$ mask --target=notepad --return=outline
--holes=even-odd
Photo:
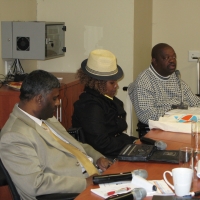
[[[135,188],[141,188],[143,187],[139,185],[135,185],[131,184],[131,181],[120,181],[122,182],[117,182],[102,184],[99,185],[100,188],[95,189],[91,189],[92,192],[104,198],[108,198],[109,197],[107,194],[108,192],[113,190],[117,190],[121,188],[129,187],[133,190]],[[147,196],[160,195],[174,195],[174,193],[173,192],[165,182],[164,180],[151,180],[150,183],[157,186],[157,191],[147,191]],[[116,194],[121,194],[126,193],[131,191],[123,191]]]

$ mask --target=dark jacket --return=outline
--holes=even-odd
[[[86,87],[83,93],[80,95],[79,100],[74,103],[74,112],[72,118],[72,127],[82,127],[86,138],[86,142],[92,146],[97,150],[106,156],[112,158],[116,157],[125,146],[125,145],[133,143],[136,138],[123,133],[123,131],[127,129],[127,124],[125,120],[126,114],[125,110],[123,108],[123,102],[118,99],[119,98],[114,97],[113,100],[110,99],[101,94],[97,91]]]

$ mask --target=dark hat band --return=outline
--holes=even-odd
[[[90,68],[86,65],[85,68],[88,72],[95,75],[104,76],[109,76],[114,75],[118,73],[118,69],[117,68],[113,71],[107,72],[101,72],[94,70]]]

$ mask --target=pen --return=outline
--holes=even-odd
[[[195,191],[197,192],[190,192],[189,194],[192,196],[199,196],[200,195],[200,191]]]
[[[113,190],[108,192],[107,193],[108,196],[116,194],[120,192],[128,191],[132,188],[128,187],[124,187],[126,188],[121,188],[117,190]]]
[[[184,197],[188,197],[199,196],[200,195],[200,191],[195,191],[197,192],[190,192],[189,195],[185,195]]]

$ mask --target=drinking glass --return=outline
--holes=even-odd
[[[194,167],[197,167],[197,164],[200,159],[200,122],[192,122],[191,125],[191,147],[193,148],[194,152],[193,157],[194,155]]]
[[[179,167],[182,168],[188,168],[193,169],[193,148],[189,147],[181,147],[179,150]]]

